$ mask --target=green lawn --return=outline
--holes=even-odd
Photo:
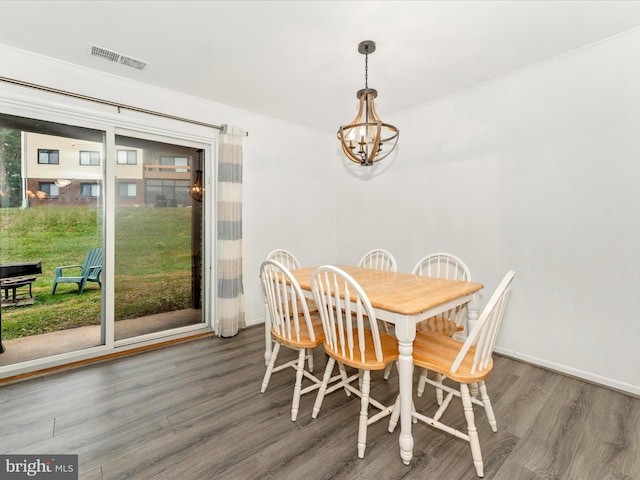
[[[100,209],[76,206],[17,209],[0,209],[0,263],[41,260],[43,272],[33,285],[34,305],[16,307],[12,306],[2,308],[2,339],[8,339],[100,323],[101,307],[101,291],[96,283],[88,283],[83,294],[78,296],[76,284],[59,284],[54,297],[50,294],[54,270],[57,266],[82,264],[87,250],[102,246],[102,213]],[[117,320],[191,307],[191,208],[147,208],[121,207],[116,211],[115,314]]]

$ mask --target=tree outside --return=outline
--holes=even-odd
[[[22,192],[21,155],[21,132],[13,129],[0,129],[0,207],[17,207],[21,206]]]

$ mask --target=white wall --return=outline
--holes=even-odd
[[[259,267],[266,254],[273,248],[287,248],[294,252],[302,262],[308,265],[335,258],[335,171],[337,160],[334,151],[333,137],[325,133],[216,103],[146,85],[0,45],[0,76],[7,77],[208,123],[238,125],[250,133],[244,140],[244,187],[243,191],[244,239],[244,285],[248,323],[262,322],[264,318],[263,299],[258,279]],[[116,115],[116,109],[0,82],[0,97],[23,95],[39,99],[44,106],[58,104]],[[148,115],[127,112],[127,117],[148,124],[158,121]],[[194,131],[202,134],[202,128],[182,123],[185,132]]]
[[[498,347],[501,352],[640,395],[640,373],[637,350],[640,333],[640,61],[640,31],[614,38],[402,113],[386,120],[400,128],[399,152],[381,175],[363,180],[338,171],[338,261],[353,262],[366,250],[380,245],[396,254],[400,270],[409,271],[421,255],[440,250],[453,252],[468,261],[473,279],[486,285],[479,303],[483,305],[508,269],[517,271]]]
[[[263,299],[258,277],[260,265],[270,251],[277,248],[284,248],[294,253],[304,267],[334,261],[336,256],[335,220],[336,202],[336,157],[334,153],[333,136],[263,117],[259,123],[246,122],[250,135],[244,153],[244,179],[243,232],[245,256],[244,273],[245,296],[247,304],[247,323],[264,322]]]

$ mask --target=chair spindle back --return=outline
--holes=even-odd
[[[452,365],[451,371],[455,372],[472,346],[476,348],[471,372],[474,373],[477,371],[482,372],[488,365],[492,355],[502,320],[511,285],[515,272],[510,270],[502,280],[491,297],[478,319],[473,329],[470,333]]]
[[[471,281],[471,276],[469,268],[463,260],[453,254],[442,252],[437,252],[423,257],[415,266],[412,273],[417,275],[444,278],[452,280]],[[465,304],[443,312],[440,317],[455,322],[456,325],[461,326],[466,330],[467,318],[467,305]]]
[[[300,269],[301,266],[298,260],[294,254],[284,249],[274,249],[266,256],[266,260],[274,260],[284,265],[287,269],[292,270]]]
[[[261,264],[260,276],[272,327],[278,335],[300,342],[300,336],[301,328],[306,329],[311,340],[315,341],[315,336],[306,300],[298,283],[289,270],[281,263],[274,260],[266,260]]]
[[[316,269],[312,276],[312,291],[322,322],[326,345],[335,352],[354,360],[359,351],[360,362],[365,362],[365,329],[370,330],[373,341],[373,347],[377,361],[382,361],[383,357],[379,331],[373,307],[364,291],[356,281],[347,273],[337,267],[325,265]]]
[[[393,272],[397,272],[397,264],[395,259],[391,253],[383,249],[375,249],[366,253],[360,260],[358,266],[360,267]]]

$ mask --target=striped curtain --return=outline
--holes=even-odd
[[[243,131],[238,127],[224,125],[223,133],[219,137],[219,145],[217,187],[217,283],[218,313],[215,330],[220,337],[229,337],[236,335],[240,328],[246,328],[242,269],[242,178],[243,160],[242,139]]]

